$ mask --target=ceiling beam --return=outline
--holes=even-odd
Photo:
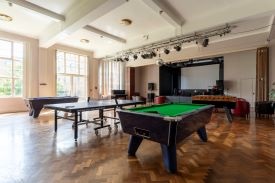
[[[183,18],[174,10],[164,1],[156,0],[143,0],[143,2],[153,10],[159,14],[170,24],[176,28],[181,28],[184,22]]]
[[[55,22],[48,27],[41,35],[39,38],[41,47],[49,47],[53,45],[59,41],[67,37],[73,33],[89,24],[93,21],[106,14],[128,1],[124,0],[82,0],[77,2],[69,9],[65,15],[67,19],[63,22]]]
[[[122,38],[108,33],[96,28],[89,25],[87,25],[84,27],[82,28],[86,30],[97,34],[108,38],[121,43],[125,43],[127,42],[126,39],[124,39]]]
[[[29,2],[25,0],[6,0],[9,2],[17,5],[22,7],[33,11],[47,16],[59,21],[65,21],[65,16],[54,12],[42,7],[35,4]]]

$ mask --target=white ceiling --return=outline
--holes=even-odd
[[[35,38],[39,38],[40,34],[52,24],[55,21],[47,16],[38,13],[32,10],[30,10],[14,4],[11,7],[6,0],[0,0],[0,13],[10,15],[13,19],[13,21],[11,22],[0,21],[0,29],[10,32],[15,33],[26,36]],[[48,9],[57,13],[62,13],[74,3],[78,1],[76,0],[57,0],[59,1],[53,0],[42,1],[40,0],[29,0],[29,2],[34,3],[44,8]]]
[[[50,24],[53,20],[48,18],[48,17],[35,13],[31,12],[30,10],[24,9],[20,6],[14,5],[11,8],[6,1],[0,1],[0,13],[6,14],[12,17],[14,21],[10,22],[0,21],[0,29],[10,32],[19,34],[31,37],[38,38],[39,34],[48,26],[50,25]]]
[[[212,14],[214,14],[218,11],[223,11],[226,9],[235,8],[233,7],[241,3],[243,3],[248,1],[250,0],[229,0],[231,1],[225,0],[175,0],[167,0],[169,3],[174,9],[176,11],[183,17],[188,21],[192,21],[196,19],[201,19],[201,17],[206,17]]]
[[[228,36],[211,38],[210,43],[224,42],[233,40],[237,44],[242,44],[246,37],[255,36],[255,40],[261,39],[261,44],[265,43],[267,38],[271,37],[269,32],[274,32],[273,24],[275,12],[275,1],[273,0],[214,0],[152,0],[150,1],[162,3],[173,15],[169,16],[172,20],[174,15],[185,22],[180,29],[169,22],[158,10],[154,9],[147,4],[148,0],[130,0],[127,2],[124,0],[57,0],[49,0],[45,1],[37,0],[27,0],[30,2],[59,14],[63,14],[66,18],[65,22],[57,22],[52,18],[14,4],[11,8],[5,0],[0,0],[0,13],[8,14],[13,17],[13,22],[6,22],[0,21],[0,29],[5,31],[12,32],[36,38],[51,45],[58,43],[95,52],[95,57],[101,57],[115,53],[119,51],[147,44],[176,36],[182,34],[188,34],[228,23],[238,26]],[[83,29],[86,24],[112,35],[126,40],[125,44],[112,39],[107,36],[101,37],[99,34]],[[124,18],[132,19],[133,23],[129,26],[125,26],[119,23]],[[81,43],[79,39],[89,39],[91,43],[87,44]],[[184,45],[184,47],[195,47],[194,43]],[[149,35],[149,39],[145,39],[143,35]],[[64,35],[59,38],[58,35]],[[252,46],[247,45],[247,48]]]
[[[27,0],[27,1],[35,4],[42,7],[50,10],[56,13],[61,14],[65,14],[68,9],[75,3],[77,3],[78,0]]]
[[[75,45],[75,47],[80,48],[86,50],[92,50],[96,53],[99,53],[103,55],[105,51],[109,52],[113,50],[118,51],[122,49],[124,44],[122,44],[120,43],[104,37],[102,37],[97,34],[87,31],[83,29],[80,29],[67,38],[61,41],[60,43],[65,45],[70,46]],[[86,44],[87,43],[81,43],[80,40],[82,39],[86,39],[90,40],[90,43]]]
[[[124,4],[103,16],[96,20],[90,23],[90,25],[102,30],[113,34],[120,37],[127,39],[132,39],[139,36],[146,35],[151,32],[154,31],[165,28],[170,27],[172,28],[163,18],[154,12],[144,3],[140,0],[133,0]],[[123,26],[125,25],[120,24],[120,21],[126,18],[132,20],[132,25],[128,26]]]

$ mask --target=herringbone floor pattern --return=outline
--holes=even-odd
[[[0,183],[56,183],[87,183],[120,183],[124,182],[135,183],[145,183],[149,182],[162,183],[192,183],[209,182],[226,183],[275,182],[275,132],[274,119],[253,119],[247,120],[240,118],[235,118],[232,124],[228,124],[224,113],[214,113],[211,122],[207,127],[209,139],[207,143],[201,142],[195,133],[178,146],[178,174],[169,174],[164,169],[159,144],[147,141],[143,142],[135,157],[127,157],[128,136],[120,131],[116,134],[112,133],[108,135],[107,129],[103,130],[100,137],[95,136],[92,125],[80,127],[78,144],[74,142],[71,122],[65,121],[60,122],[57,135],[54,134],[52,113],[45,113],[37,119],[29,118],[26,112],[21,114],[0,115]]]

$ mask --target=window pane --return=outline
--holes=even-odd
[[[0,60],[0,77],[12,77],[12,60]]]
[[[2,40],[0,40],[0,57],[11,58],[11,42]]]
[[[24,50],[23,47],[23,43],[15,42],[14,45],[13,49],[14,59],[18,60],[23,61],[23,56],[24,52],[23,54]]]
[[[71,74],[78,74],[78,56],[73,54],[67,54],[66,52],[66,73]]]
[[[86,101],[87,93],[87,56],[81,56],[77,54],[69,53],[58,51],[57,50],[56,60],[57,60],[56,64],[57,68],[57,95],[59,96],[72,95],[76,95],[80,97],[81,99],[85,99]]]
[[[57,60],[56,58],[57,66],[57,73],[65,73],[65,66],[64,68],[65,64],[64,66],[65,62],[64,57],[64,52],[57,51]]]
[[[0,79],[0,96],[11,96],[12,94],[12,81],[11,79],[1,78]]]
[[[74,89],[73,87],[74,95],[78,96],[83,99],[85,99],[87,95],[87,90],[86,85],[87,87],[86,78],[84,77],[73,77]]]
[[[14,96],[22,96],[23,87],[23,83],[22,79],[14,79]]]
[[[78,74],[83,75],[87,75],[87,57],[81,56],[80,55],[79,66],[79,71],[80,73]]]
[[[57,96],[70,96],[71,91],[70,93],[71,86],[70,77],[71,76],[59,76],[61,75],[57,76]]]
[[[18,78],[22,78],[23,76],[23,63],[18,61],[14,61],[14,77]]]

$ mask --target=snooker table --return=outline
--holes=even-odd
[[[44,105],[51,104],[68,103],[76,102],[78,101],[78,97],[74,96],[74,97],[69,96],[65,96],[63,97],[45,97],[27,98],[25,99],[25,103],[26,105],[29,109],[29,116],[33,116],[33,118],[37,118],[39,115],[41,111],[44,107]]]
[[[117,112],[120,119],[123,132],[131,135],[128,150],[128,155],[134,156],[144,138],[145,139],[160,143],[164,165],[167,170],[172,173],[176,172],[177,170],[176,145],[195,132],[197,132],[201,140],[205,142],[207,141],[207,135],[205,125],[210,121],[214,105],[196,104],[173,103],[169,104],[164,104],[141,107],[134,108],[123,110],[118,110]]]

